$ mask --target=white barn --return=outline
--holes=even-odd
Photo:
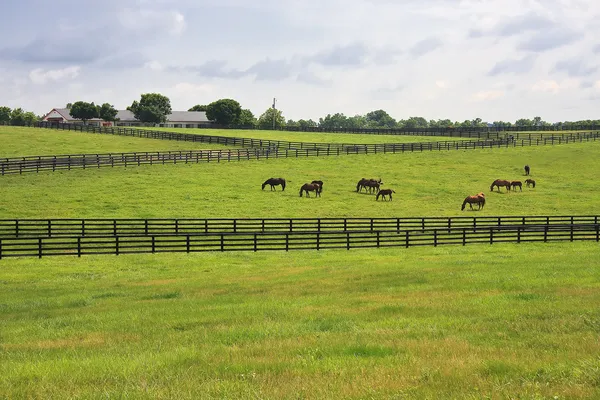
[[[212,122],[207,119],[205,112],[199,111],[173,111],[167,118],[167,122],[163,124],[145,124],[136,119],[131,111],[127,110],[118,110],[117,117],[119,120],[115,122],[107,121],[97,118],[92,119],[87,121],[88,124],[99,126],[149,126],[183,128],[194,128],[211,126]],[[70,115],[69,109],[65,108],[54,108],[41,119],[44,121],[62,123],[82,123],[82,121],[74,118]]]

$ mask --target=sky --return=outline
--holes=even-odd
[[[267,0],[256,1],[226,0],[9,0],[0,2],[0,105],[23,108],[41,114],[75,101],[109,102],[119,109],[126,108],[143,93],[158,92],[168,96],[175,111],[225,98],[234,98],[258,116],[271,106],[274,100],[286,119],[314,119],[338,112],[351,116],[384,108],[396,120],[418,115],[430,119],[507,121],[538,116],[549,122],[600,118],[600,2],[593,0]]]

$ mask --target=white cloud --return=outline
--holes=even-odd
[[[29,76],[30,80],[35,84],[42,85],[52,81],[57,81],[67,79],[74,79],[79,75],[81,68],[80,66],[71,66],[62,69],[46,70],[39,68],[30,71]]]
[[[472,95],[472,99],[475,101],[487,101],[497,99],[503,97],[505,94],[505,92],[501,90],[492,90],[488,91],[481,91],[476,93]]]
[[[538,92],[553,93],[557,94],[565,90],[573,89],[577,89],[579,86],[579,81],[574,79],[570,79],[559,82],[555,80],[542,80],[535,83],[530,89],[534,92]]]
[[[162,71],[164,68],[164,66],[159,62],[155,60],[151,60],[153,61],[149,61],[144,64],[144,67],[153,71]]]

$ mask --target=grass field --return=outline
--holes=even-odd
[[[53,155],[95,153],[115,153],[141,151],[183,150],[204,149],[224,149],[222,145],[137,138],[133,137],[107,135],[58,130],[42,129],[6,126],[0,126],[0,157],[9,157],[43,155]],[[227,146],[228,149],[235,146]]]
[[[596,242],[577,243],[478,245],[421,248],[245,253],[171,254],[0,260],[0,398],[201,398],[378,399],[382,398],[473,399],[600,399],[600,248]],[[0,218],[257,217],[367,217],[485,215],[598,214],[600,207],[597,185],[600,166],[600,142],[503,149],[344,156],[200,164],[106,168],[39,173],[0,177]],[[156,140],[82,134],[62,145],[63,136],[47,136],[47,148],[63,145],[102,149],[115,145],[94,140],[131,140],[131,150],[139,150],[143,143],[171,146],[181,143]],[[538,187],[515,193],[489,193],[489,184],[496,178],[524,180],[522,167],[528,163]],[[355,193],[355,184],[362,176],[379,178],[396,193],[392,202],[376,202],[373,195]],[[483,211],[459,211],[464,196],[484,190],[488,201]],[[313,179],[325,180],[322,198],[299,198],[299,186]],[[4,140],[0,129],[0,141],[12,143],[14,154],[40,153],[36,139]],[[262,191],[259,184],[272,175],[287,178],[289,187],[283,192]]]
[[[327,398],[372,399],[384,398],[477,399],[579,399],[600,397],[600,254],[596,243],[539,244],[284,253],[123,256],[0,261],[0,398],[295,398],[314,399]]]
[[[396,135],[367,135],[332,133],[308,132],[257,130],[212,129],[176,128],[142,128],[145,129],[156,130],[181,133],[246,138],[278,140],[297,142],[324,143],[368,144],[385,143],[400,143],[423,142],[442,141],[467,140],[463,138],[436,136],[418,136]]]

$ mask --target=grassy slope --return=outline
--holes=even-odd
[[[596,185],[600,163],[600,142],[569,145],[507,149],[453,151],[377,155],[353,155],[349,156],[201,164],[107,168],[88,170],[77,170],[3,177],[0,189],[0,218],[179,217],[310,217],[344,216],[353,217],[451,215],[461,215],[460,207],[465,196],[482,191],[487,194],[487,207],[476,215],[561,214],[597,214],[600,210],[600,200]],[[489,186],[495,178],[524,180],[522,167],[527,163],[532,166],[532,176],[538,183],[536,189],[523,188],[523,193],[489,192]],[[385,187],[396,189],[393,202],[375,202],[375,196],[355,193],[356,182],[362,177],[382,177]],[[298,191],[301,185],[314,179],[322,179],[325,183],[322,198],[299,198]],[[260,189],[261,183],[270,176],[283,176],[289,181],[285,192]],[[469,210],[462,215],[474,215]]]
[[[105,135],[65,131],[7,126],[0,126],[0,157],[9,157],[39,155],[77,154],[86,153],[115,153],[141,151],[183,150],[200,149],[222,149],[224,146],[185,142],[171,141],[120,136]]]
[[[359,398],[553,398],[564,399],[600,397],[600,271],[599,251],[597,243],[565,243],[372,250],[283,253],[174,255],[98,257],[0,261],[0,398],[63,398],[138,397],[147,398]]]
[[[257,130],[208,129],[178,128],[142,128],[145,129],[156,129],[164,131],[193,134],[247,138],[277,140],[318,143],[338,143],[361,144],[422,142],[440,141],[467,140],[463,138],[428,136],[382,135],[370,135],[327,133]]]

